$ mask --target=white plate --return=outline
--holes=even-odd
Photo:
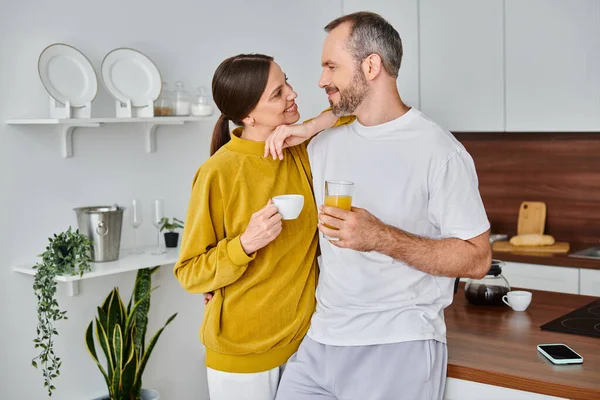
[[[145,55],[136,50],[125,48],[120,48],[112,51],[107,54],[102,62],[101,71],[103,81],[108,91],[119,101],[124,102],[131,101],[132,106],[137,107],[142,107],[147,106],[149,101],[155,101],[160,95],[162,84],[160,73],[154,63]]]
[[[54,99],[63,104],[68,100],[72,107],[83,107],[89,102],[93,101],[97,93],[98,87],[98,82],[96,74],[90,61],[78,50],[71,46],[64,44],[56,43],[43,50],[38,59],[38,70],[41,81],[47,91]]]

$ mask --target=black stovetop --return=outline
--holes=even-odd
[[[600,299],[597,300],[545,324],[540,327],[540,329],[577,334],[600,337]]]

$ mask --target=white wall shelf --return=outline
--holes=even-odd
[[[171,125],[182,125],[186,123],[209,121],[213,119],[213,116],[201,117],[195,117],[191,116],[181,117],[174,116],[170,117],[129,118],[117,118],[111,117],[105,118],[53,119],[49,118],[43,119],[14,119],[6,121],[6,125],[31,126],[38,125],[58,127],[59,133],[61,137],[61,146],[62,156],[66,158],[73,156],[73,146],[72,136],[75,129],[80,128],[99,127],[105,124],[130,124],[128,123],[142,124],[145,126],[146,148],[146,153],[151,153],[156,152],[156,131],[160,126]]]
[[[91,263],[91,272],[84,273],[83,276],[75,275],[59,276],[54,279],[58,282],[63,282],[67,284],[68,296],[75,296],[79,294],[79,286],[78,284],[80,280],[94,278],[137,270],[152,267],[159,266],[174,265],[178,258],[179,248],[167,248],[165,254],[159,255],[150,254],[156,249],[156,245],[142,248],[143,253],[138,255],[129,254],[129,249],[120,249],[120,259],[112,262]],[[13,271],[28,275],[35,276],[36,271],[33,267],[34,263],[12,267]]]

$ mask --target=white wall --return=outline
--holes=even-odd
[[[49,127],[16,127],[3,125],[6,119],[28,116],[47,116],[47,96],[37,74],[37,56],[49,43],[60,42],[72,44],[86,54],[97,69],[105,54],[116,47],[133,47],[147,54],[157,65],[168,83],[181,78],[192,91],[200,84],[209,86],[214,69],[225,57],[241,52],[264,52],[275,56],[300,94],[298,101],[303,118],[311,116],[327,106],[327,99],[317,85],[320,72],[320,47],[324,37],[323,26],[341,13],[341,2],[312,0],[303,2],[175,0],[166,2],[133,0],[92,2],[69,0],[3,2],[0,17],[0,213],[2,224],[0,232],[0,312],[2,316],[0,376],[1,399],[33,400],[46,398],[41,372],[31,368],[31,360],[36,354],[32,342],[35,335],[36,315],[31,277],[13,273],[9,267],[32,260],[44,250],[48,236],[77,223],[72,207],[116,202],[125,205],[135,196],[144,200],[146,220],[141,228],[144,244],[152,245],[155,237],[149,220],[152,198],[164,198],[169,216],[185,217],[193,173],[207,157],[212,123],[158,129],[158,153],[146,154],[141,127],[129,125],[82,129],[74,133],[74,158],[61,159],[58,134]],[[203,311],[201,296],[188,295],[179,287],[169,268],[163,267],[155,282],[161,286],[153,295],[151,314],[152,334],[173,311],[180,313],[160,339],[145,375],[145,386],[157,389],[165,399],[207,399],[203,349],[197,335]],[[64,359],[54,398],[60,400],[89,399],[104,392],[104,384],[99,372],[86,351],[83,339],[86,326],[95,314],[95,309],[114,286],[120,286],[125,296],[129,295],[135,274],[130,273],[81,282],[81,296],[67,297],[63,286],[59,286],[59,302],[68,312],[69,320],[60,322],[56,351]],[[110,95],[101,86],[98,97],[93,104],[93,116],[114,116]],[[125,219],[122,246],[129,247],[132,241],[132,230]]]

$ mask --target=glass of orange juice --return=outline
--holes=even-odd
[[[324,205],[331,206],[350,211],[352,204],[352,199],[354,188],[354,183],[347,181],[325,181],[324,194]],[[338,240],[338,238],[331,238],[324,234],[324,238],[328,240]],[[325,224],[325,226],[331,229],[337,229],[335,228]]]

